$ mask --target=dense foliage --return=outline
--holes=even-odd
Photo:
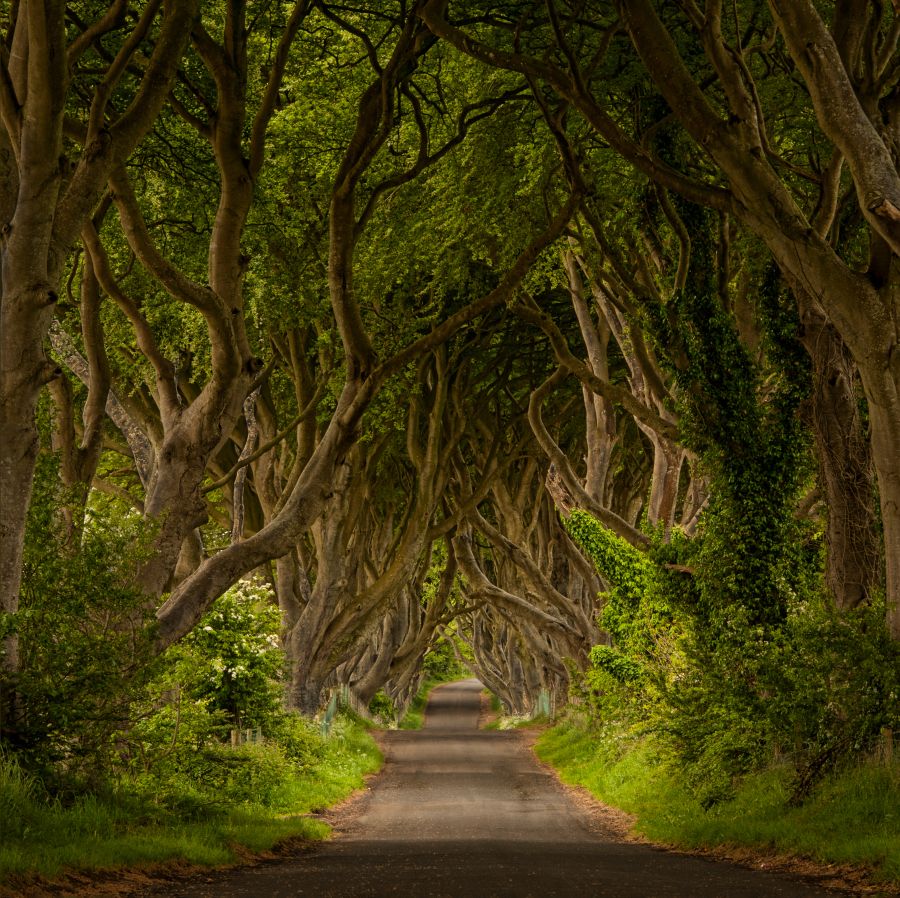
[[[876,751],[884,734],[894,732],[900,720],[900,651],[885,631],[879,607],[837,616],[824,599],[820,585],[799,594],[785,582],[785,620],[776,628],[754,624],[734,604],[728,608],[727,629],[711,641],[709,616],[702,604],[685,600],[692,595],[666,569],[666,560],[652,562],[582,512],[575,512],[566,525],[610,584],[601,618],[614,643],[592,648],[589,667],[573,690],[596,728],[630,732],[631,741],[653,734],[704,806],[730,798],[741,776],[777,763],[793,770],[792,799],[801,803],[822,776],[851,759]]]

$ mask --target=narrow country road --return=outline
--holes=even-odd
[[[343,835],[317,849],[277,863],[209,877],[202,883],[167,888],[162,894],[176,898],[288,898],[293,895],[320,898],[576,898],[770,898],[824,898],[835,894],[785,877],[619,841],[591,832],[582,814],[550,775],[539,767],[517,734],[476,730],[481,684],[473,680],[443,686],[433,692],[424,731],[390,733],[387,742],[387,767],[374,786],[361,814]]]

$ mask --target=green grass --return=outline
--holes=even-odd
[[[382,757],[367,730],[354,720],[339,720],[314,767],[289,773],[266,803],[226,801],[220,796],[184,787],[183,801],[178,806],[161,806],[159,797],[149,791],[145,782],[127,781],[106,796],[83,795],[67,807],[46,796],[40,786],[9,759],[0,758],[0,818],[3,822],[3,838],[0,842],[0,882],[16,885],[36,876],[51,878],[68,871],[141,866],[177,860],[200,865],[230,864],[243,855],[265,851],[293,836],[312,840],[328,838],[330,826],[306,815],[335,804],[363,785],[365,775],[380,768]]]
[[[780,767],[747,777],[739,786],[734,799],[705,810],[680,783],[679,777],[662,761],[649,739],[633,743],[611,734],[601,738],[566,722],[544,732],[536,746],[538,756],[556,768],[564,782],[585,787],[598,798],[637,817],[635,830],[655,842],[687,848],[737,846],[806,857],[824,863],[845,863],[870,867],[878,878],[900,882],[900,763],[869,763],[850,766],[827,777],[800,808],[788,805],[789,772]]]

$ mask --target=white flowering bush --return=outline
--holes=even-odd
[[[277,738],[285,728],[281,703],[284,660],[278,637],[280,618],[271,587],[260,581],[241,581],[215,602],[190,635],[162,655],[135,724],[128,739],[135,789],[150,796],[163,814],[174,811],[182,817],[201,819],[216,807],[248,801],[269,805],[291,771],[300,769]],[[261,729],[266,743],[232,749],[228,735],[232,729]]]
[[[233,728],[265,727],[280,710],[284,659],[278,637],[280,618],[271,587],[265,583],[245,580],[239,582],[219,599],[182,644],[180,665],[186,690],[194,700],[205,702],[211,712],[222,712]]]

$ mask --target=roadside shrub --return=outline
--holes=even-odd
[[[704,808],[730,799],[742,778],[775,762],[790,767],[794,802],[802,802],[818,780],[848,759],[866,755],[883,730],[900,728],[900,646],[890,639],[884,621],[884,602],[849,613],[837,613],[823,596],[818,557],[786,546],[782,563],[794,561],[778,582],[785,619],[778,625],[759,618],[756,602],[712,604],[712,572],[700,569],[690,577],[666,569],[665,564],[684,564],[683,545],[656,546],[648,559],[582,512],[574,512],[567,527],[611,584],[599,621],[613,637],[613,645],[592,648],[588,670],[572,677],[572,690],[597,728],[616,727],[656,736],[658,748]],[[696,544],[721,538],[707,533],[697,538]],[[707,600],[699,601],[700,586],[707,592]]]
[[[370,716],[386,724],[390,724],[396,720],[397,712],[391,699],[383,690],[379,690],[370,701],[367,709]]]
[[[278,741],[276,735],[296,744],[295,751],[302,756],[300,726],[288,723],[281,708],[283,655],[278,643],[279,617],[267,585],[242,581],[217,600],[192,633],[161,656],[154,666],[154,674],[131,710],[134,723],[120,746],[121,759],[132,772],[155,773],[162,779],[190,766],[193,754],[229,740],[231,729],[262,729],[268,739]]]
[[[278,638],[280,617],[271,586],[257,581],[241,580],[220,597],[195,628],[170,654],[169,663],[173,662],[182,685],[195,700],[204,701],[211,710],[224,712],[235,728],[265,727],[281,713],[282,680],[284,657]]]
[[[820,778],[849,758],[869,753],[884,729],[900,729],[900,644],[891,639],[884,622],[885,614],[883,600],[868,607],[841,614],[819,603],[791,616],[782,638],[773,648],[770,670],[771,684],[765,708],[768,723],[773,736],[773,753],[791,760],[796,770],[792,799],[801,802]]]
[[[19,837],[29,829],[36,799],[37,785],[33,777],[26,773],[16,759],[11,755],[0,753],[0,818],[4,821],[3,830],[6,837],[10,838]]]
[[[326,755],[326,744],[321,734],[319,725],[300,714],[287,712],[271,721],[268,733],[269,738],[278,744],[284,753],[298,771],[303,772],[314,769]]]
[[[199,791],[204,793],[212,799],[230,805],[244,803],[269,806],[277,802],[287,780],[296,770],[279,745],[268,743],[243,745],[237,748],[226,746],[210,746],[197,754],[183,774]]]

